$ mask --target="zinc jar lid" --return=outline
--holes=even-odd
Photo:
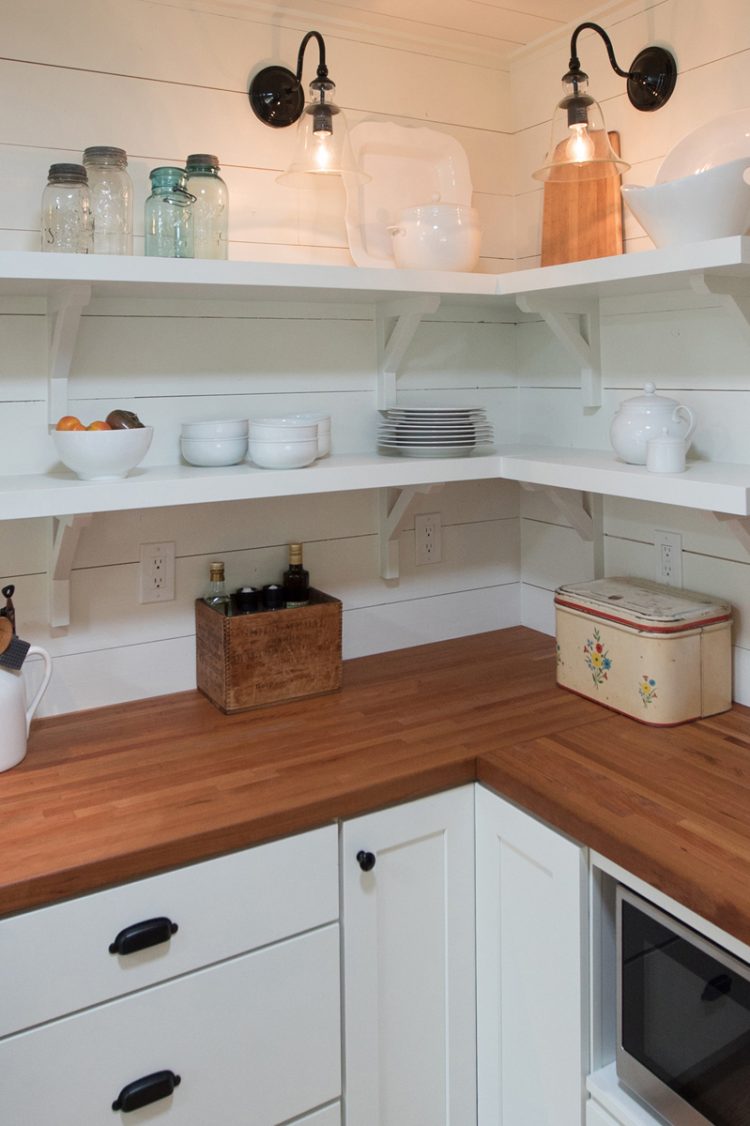
[[[50,165],[48,176],[48,180],[53,183],[67,183],[88,184],[87,172],[84,166],[80,164],[58,163]]]
[[[201,169],[213,169],[218,170],[220,166],[218,156],[210,154],[192,154],[187,157],[186,166],[186,170],[189,172]]]
[[[127,166],[127,154],[125,150],[120,148],[107,146],[92,146],[85,149],[83,155],[83,159],[84,163],[91,163],[112,164],[116,165]]]

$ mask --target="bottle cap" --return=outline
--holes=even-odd
[[[263,600],[265,608],[269,610],[282,609],[285,605],[284,591],[282,586],[275,584],[269,584],[263,587]]]
[[[211,581],[224,581],[224,561],[215,561],[210,564],[210,575]]]
[[[289,546],[289,561],[293,564],[299,564],[302,562],[303,554],[302,543],[291,543]]]
[[[245,613],[256,611],[260,608],[261,602],[261,593],[258,589],[251,586],[246,586],[238,589],[235,593],[234,599],[238,612]]]

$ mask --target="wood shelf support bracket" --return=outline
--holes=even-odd
[[[379,498],[380,571],[382,579],[399,579],[399,550],[398,535],[408,515],[409,510],[416,497],[443,488],[443,482],[408,486],[401,489],[382,488],[378,490]]]
[[[744,335],[746,342],[750,343],[750,281],[737,277],[700,272],[690,275],[690,285],[693,292],[701,296],[711,296],[720,298],[720,305],[727,310]]]
[[[378,384],[377,405],[379,410],[384,410],[395,405],[397,379],[403,360],[424,316],[436,313],[440,305],[440,295],[424,295],[377,304],[375,318],[377,337],[378,367]]]
[[[548,295],[519,294],[516,299],[521,312],[540,315],[550,329],[579,367],[581,381],[582,405],[585,410],[595,410],[601,407],[602,360],[601,355],[600,312],[599,300],[595,298],[573,303],[569,300],[553,298]]]
[[[53,629],[66,628],[70,625],[70,577],[81,531],[91,523],[92,514],[76,514],[52,518],[52,547],[49,574],[49,624]]]
[[[578,535],[583,542],[592,543],[594,579],[604,577],[603,524],[603,504],[601,495],[582,491],[522,482],[522,487],[529,491],[543,491],[550,501],[558,510],[566,522]]]
[[[745,517],[723,512],[713,512],[713,516],[733,534],[746,552],[750,556],[750,517],[746,516]]]
[[[69,284],[58,287],[47,297],[48,353],[48,422],[51,427],[63,415],[68,413],[68,381],[78,333],[82,311],[91,302],[92,286],[87,284]]]

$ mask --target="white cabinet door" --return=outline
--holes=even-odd
[[[345,1028],[345,1118],[349,1126],[469,1126],[476,1121],[475,986],[475,911],[473,869],[473,785],[378,812],[346,823],[342,831]],[[357,859],[360,852],[366,869],[373,858],[374,866],[364,872]]]
[[[478,1058],[478,1126],[581,1126],[584,1110],[586,983],[586,874],[584,850],[508,802],[477,785],[476,812]]]

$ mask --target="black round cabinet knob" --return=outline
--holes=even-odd
[[[371,852],[362,850],[357,853],[356,859],[362,871],[367,872],[371,871],[374,867],[376,863],[376,856]]]

